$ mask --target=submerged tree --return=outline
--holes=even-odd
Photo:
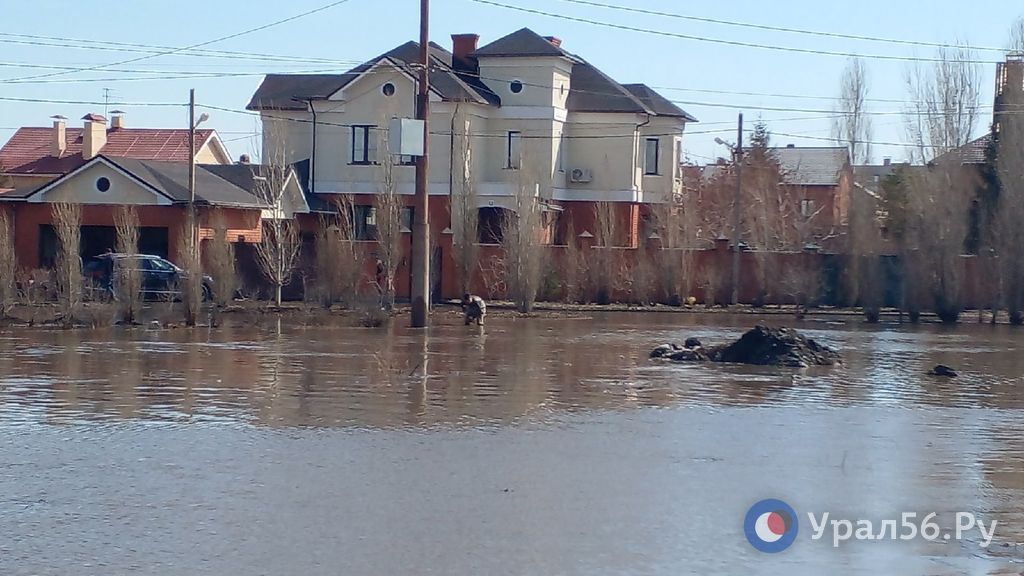
[[[52,215],[57,241],[57,251],[55,263],[55,276],[58,299],[63,324],[68,327],[74,323],[81,304],[82,270],[80,252],[82,210],[80,204],[65,202],[59,202],[52,205]]]
[[[848,147],[851,162],[856,165],[870,163],[871,157],[872,122],[867,112],[866,100],[869,88],[866,66],[861,59],[855,58],[850,60],[842,75],[839,100],[836,110],[837,116],[833,122],[832,132],[834,140]]]
[[[135,259],[117,259],[115,263],[115,295],[120,305],[121,321],[126,324],[132,324],[136,322],[141,302],[141,274]],[[139,233],[139,217],[133,206],[125,205],[118,208],[115,213],[116,251],[122,254],[133,254],[138,251]]]
[[[288,195],[288,185],[292,175],[292,167],[284,162],[283,152],[270,157],[260,166],[255,188],[257,198],[266,206],[265,211],[270,217],[262,220],[262,236],[255,249],[256,260],[262,273],[274,288],[273,298],[276,305],[281,307],[283,287],[291,282],[299,260],[301,242],[296,221],[287,213]]]

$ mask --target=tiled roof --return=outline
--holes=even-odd
[[[696,119],[681,109],[675,104],[663,96],[644,84],[626,84],[622,86],[637,98],[646,106],[656,114],[660,116],[666,116],[679,117],[695,123]]]
[[[188,202],[190,198],[188,183],[188,162],[161,162],[119,157],[103,156],[111,162],[138,178],[176,202]],[[243,187],[218,175],[215,170],[225,167],[218,165],[198,165],[195,172],[196,184],[196,201],[207,204],[252,207],[261,207],[266,205],[253,194],[252,179],[249,179],[249,187]]]
[[[570,54],[555,45],[551,42],[528,28],[523,28],[490,43],[470,54],[476,57],[558,57],[573,58]]]
[[[419,58],[419,43],[407,42],[342,74],[325,75],[293,74],[279,74],[267,75],[247,106],[248,110],[307,110],[307,105],[303,100],[325,99],[346,86],[386,58],[401,68],[417,63]],[[447,101],[467,101],[482,104],[500,104],[500,99],[474,75],[454,70],[452,66],[452,54],[437,44],[430,43],[432,66],[430,78],[431,89]]]
[[[643,83],[623,86],[583,59],[568,52],[527,28],[523,28],[472,52],[471,57],[563,57],[572,62],[572,77],[566,106],[568,110],[578,112],[612,112],[635,113],[677,117],[692,121],[697,120]],[[307,106],[302,100],[325,99],[344,87],[384,59],[389,59],[401,67],[416,63],[419,58],[418,42],[408,42],[342,74],[330,75],[267,75],[246,108],[252,110],[306,110]],[[431,88],[446,101],[463,101],[500,106],[502,100],[486,85],[491,79],[454,67],[452,53],[431,42],[430,53],[432,61]]]
[[[804,148],[785,148],[769,148],[769,153],[779,165],[785,184],[808,186],[816,185],[825,186],[834,186],[839,184],[842,173],[848,161],[848,150],[844,147]],[[729,168],[728,165],[714,164],[705,166],[702,170],[702,179],[710,180],[725,174]]]
[[[889,176],[895,174],[899,169],[908,165],[905,163],[891,163],[880,165],[862,165],[854,167],[854,178],[857,183],[869,189],[877,191],[876,179],[879,184]]]
[[[82,165],[86,161],[82,156],[82,128],[66,128],[66,151],[59,157],[51,156],[52,127],[23,127],[18,130],[0,150],[0,163],[8,173],[17,174],[57,175],[67,173]],[[144,160],[152,160],[174,162],[187,162],[190,156],[188,148],[189,130],[183,129],[111,128],[107,130],[107,141],[100,154]],[[196,151],[200,150],[216,132],[210,129],[198,129],[196,133]]]
[[[779,164],[787,183],[797,185],[835,185],[839,183],[842,172],[848,161],[849,155],[846,147],[824,147],[818,148],[785,147],[768,149]]]

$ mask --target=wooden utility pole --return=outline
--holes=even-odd
[[[423,154],[416,160],[413,236],[411,250],[412,279],[411,294],[411,324],[413,328],[422,328],[427,326],[430,294],[430,265],[428,171],[428,157],[429,135],[428,121],[429,111],[429,0],[420,0],[420,75],[418,85],[416,116],[423,124]]]
[[[740,112],[738,120],[737,142],[733,151],[734,155],[736,176],[736,188],[733,206],[733,253],[731,277],[732,290],[731,299],[731,304],[738,304],[738,299],[740,282],[741,232],[741,208],[742,186],[741,177],[743,157],[743,114]]]

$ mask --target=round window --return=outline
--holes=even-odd
[[[517,94],[522,92],[524,87],[523,83],[519,80],[515,80],[511,82],[510,87],[511,92]]]
[[[97,178],[96,185],[97,191],[103,192],[107,192],[110,188],[111,184],[108,178],[104,177]]]
[[[385,96],[389,97],[395,94],[396,89],[394,84],[390,83],[387,83],[382,86],[382,92]]]

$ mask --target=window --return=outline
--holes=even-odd
[[[565,169],[564,167],[565,145],[565,137],[563,133],[559,137],[557,156],[557,167],[558,171],[564,173]]]
[[[374,163],[376,159],[376,143],[373,132],[374,126],[366,125],[357,125],[352,127],[352,149],[351,163],[364,165]]]
[[[352,207],[353,213],[353,229],[355,240],[368,241],[376,240],[377,236],[376,223],[376,208],[370,205],[357,205]]]
[[[507,135],[507,150],[506,169],[517,169],[520,167],[521,153],[521,133],[518,131],[509,131]]]
[[[660,141],[656,138],[647,138],[645,144],[644,170],[646,175],[655,175],[659,174],[659,163]]]
[[[400,219],[402,232],[411,232],[413,223],[413,212],[414,208],[410,206],[401,207]]]
[[[108,178],[104,177],[99,177],[96,182],[96,187],[98,191],[103,192],[107,192],[110,188],[111,184]]]
[[[510,89],[512,93],[517,94],[521,93],[523,91],[524,87],[523,83],[519,80],[513,80],[510,84]]]
[[[801,201],[800,205],[801,215],[804,217],[809,217],[814,214],[815,210],[815,202],[812,200],[805,199]]]
[[[396,90],[395,85],[389,82],[390,83],[385,83],[382,87],[382,92],[386,97],[390,97],[394,95]]]

